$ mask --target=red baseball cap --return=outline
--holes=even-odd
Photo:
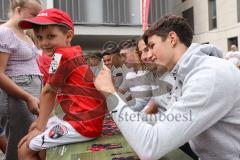
[[[50,25],[54,24],[59,25],[63,25],[74,31],[74,28],[73,23],[70,17],[67,13],[63,11],[58,9],[52,8],[53,9],[48,9],[40,11],[40,13],[35,17],[22,20],[19,23],[19,27],[23,29],[28,29],[33,28],[33,26],[34,24],[39,25]]]

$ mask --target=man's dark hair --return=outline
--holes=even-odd
[[[188,47],[191,45],[193,37],[193,31],[188,22],[183,18],[178,16],[173,15],[169,15],[161,18],[156,22],[144,33],[143,38],[146,44],[148,43],[148,37],[150,37],[154,35],[160,36],[161,37],[163,41],[165,41],[169,33],[169,32],[174,31],[177,35],[182,43],[183,43]]]
[[[135,48],[136,46],[136,40],[132,39],[130,40],[124,40],[119,43],[119,47],[120,49],[124,49]]]
[[[120,51],[119,47],[117,43],[112,41],[109,41],[105,43],[103,47],[102,52],[101,51],[102,56],[116,54],[120,52]]]
[[[88,54],[88,58],[102,58],[102,56],[101,52],[97,51],[93,51],[95,52],[91,52]]]

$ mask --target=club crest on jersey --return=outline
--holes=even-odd
[[[60,138],[61,137],[68,133],[67,127],[63,125],[59,124],[55,126],[49,131],[48,136],[50,137],[48,138],[55,139]]]

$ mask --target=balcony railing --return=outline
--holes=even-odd
[[[103,21],[104,23],[121,24],[130,24],[130,15],[129,4],[129,0],[103,0]]]
[[[87,21],[85,17],[85,6],[84,8],[85,4],[83,4],[87,1],[84,0],[54,0],[54,8],[58,8],[65,11],[70,15],[74,22],[85,22]]]
[[[54,0],[54,7],[57,8],[61,9],[69,13],[73,20],[76,24],[85,24],[90,25],[88,24],[103,25],[134,25],[130,20],[130,10],[129,5],[131,0],[79,0]],[[139,22],[138,26],[140,24],[140,20]],[[139,12],[140,14],[140,9]]]
[[[159,19],[160,17],[165,15],[168,11],[169,5],[168,6],[169,1],[167,0],[151,0],[149,14],[149,24],[151,24]]]

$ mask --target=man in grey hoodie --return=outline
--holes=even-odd
[[[144,34],[145,41],[149,50],[146,57],[153,62],[166,67],[174,78],[175,82],[172,92],[171,100],[164,113],[154,116],[159,120],[153,125],[148,124],[129,108],[116,91],[112,84],[110,71],[104,66],[96,78],[95,83],[96,88],[101,91],[107,97],[108,109],[112,114],[114,120],[117,124],[126,139],[141,159],[148,160],[154,160],[160,158],[169,152],[177,148],[186,142],[189,142],[192,148],[201,160],[240,160],[240,72],[235,66],[225,60],[208,55],[217,55],[210,46],[204,46],[196,44],[192,44],[193,33],[188,23],[183,18],[176,16],[165,16],[150,27]]]

